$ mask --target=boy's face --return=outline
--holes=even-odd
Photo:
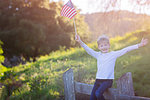
[[[100,51],[101,49],[101,52],[105,53],[109,52],[110,46],[110,45],[108,41],[101,41],[103,42],[99,43],[98,47]]]

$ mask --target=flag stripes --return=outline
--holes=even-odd
[[[77,14],[75,9],[74,8],[72,3],[71,0],[69,0],[63,7],[61,11],[61,15],[67,17],[71,19],[72,18]]]

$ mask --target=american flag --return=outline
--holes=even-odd
[[[61,11],[61,15],[67,17],[71,19],[72,18],[77,14],[75,8],[74,8],[72,3],[71,0],[69,0],[63,7]]]

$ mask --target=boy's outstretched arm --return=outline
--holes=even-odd
[[[117,51],[115,51],[116,53],[116,57],[119,57],[125,54],[130,51],[137,49],[140,47],[142,47],[146,45],[147,43],[148,45],[148,39],[146,39],[142,38],[141,42],[138,44],[130,46],[127,47]]]
[[[76,34],[75,36],[75,40],[85,49],[87,53],[95,58],[97,58],[98,54],[99,53],[90,48],[83,42],[82,41],[80,38],[80,36]]]

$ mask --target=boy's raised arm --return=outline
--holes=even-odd
[[[148,42],[148,39],[146,39],[142,38],[141,42],[138,44],[130,46],[127,47],[117,51],[115,51],[116,53],[116,57],[119,57],[125,54],[130,51],[137,49],[140,47],[141,47],[145,46]]]
[[[85,49],[87,53],[95,58],[97,58],[98,54],[99,53],[90,48],[83,42],[81,41],[83,40],[81,40],[79,35],[76,35],[75,38],[76,41]]]

